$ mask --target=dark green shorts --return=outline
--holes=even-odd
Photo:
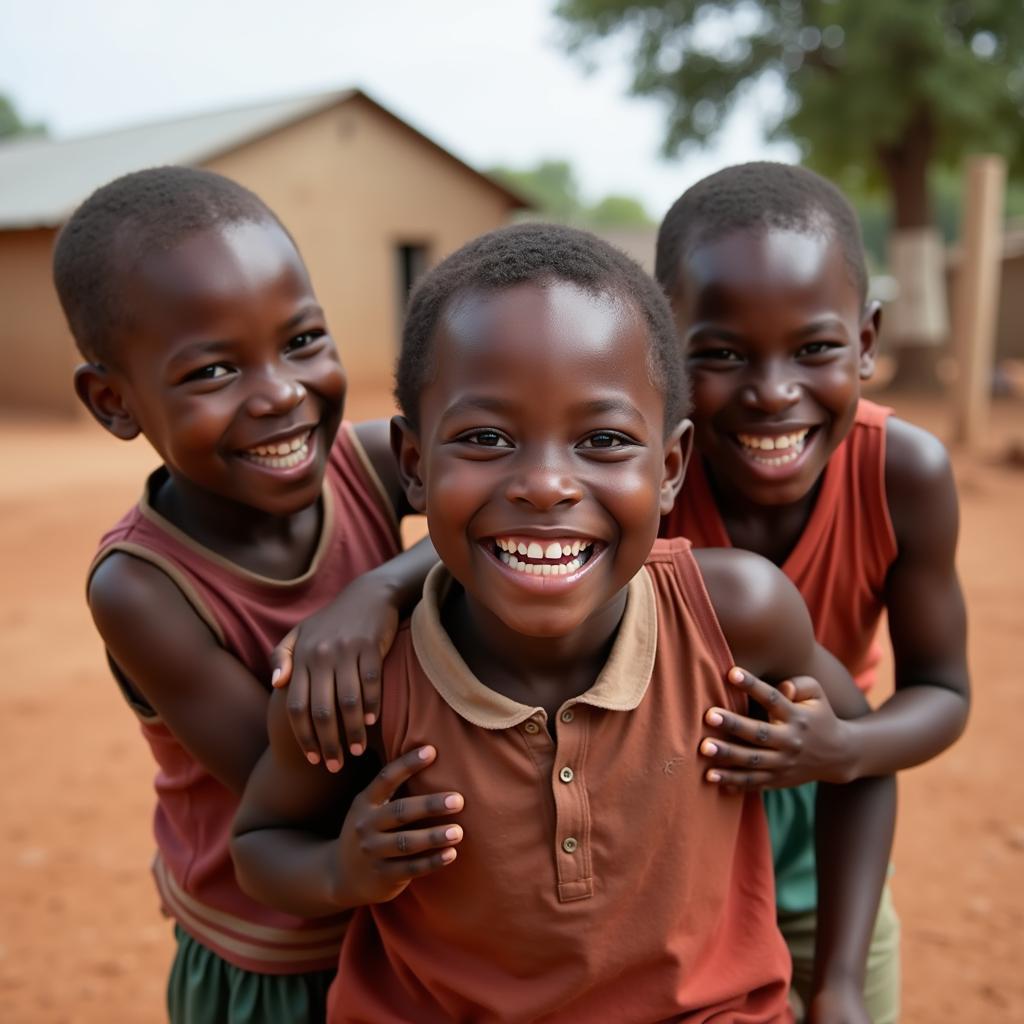
[[[171,1024],[323,1024],[326,1018],[326,996],[335,974],[334,969],[303,974],[273,975],[247,971],[228,963],[189,935],[178,925],[174,926],[178,946],[168,982],[168,1011]]]

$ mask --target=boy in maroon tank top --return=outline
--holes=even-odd
[[[358,753],[365,723],[347,696],[373,684],[403,606],[415,598],[434,555],[428,544],[399,555],[398,518],[408,510],[389,448],[387,424],[341,425],[346,377],[295,243],[262,200],[228,179],[205,171],[170,167],[130,174],[99,190],[78,209],[60,235],[54,257],[55,282],[72,331],[86,362],[74,375],[78,396],[104,428],[125,441],[144,433],[163,463],[147,482],[142,501],[105,536],[89,575],[88,600],[114,674],[136,712],[158,763],[155,876],[164,910],[175,919],[178,948],[167,993],[171,1020],[185,1024],[295,1024],[321,1019],[346,920],[311,920],[265,908],[239,890],[228,852],[231,821],[248,774],[265,746],[272,650],[300,621],[333,600],[348,658],[337,679],[318,670],[291,686],[298,733],[310,732],[309,708],[334,709],[336,689],[352,748]],[[315,728],[332,770],[342,758],[333,715],[316,715]]]
[[[692,186],[669,211],[659,231],[656,274],[671,301],[693,388],[695,459],[674,507],[662,523],[662,536],[686,536],[698,547],[743,547],[769,558],[793,580],[807,603],[819,642],[842,661],[864,691],[874,683],[879,617],[886,611],[895,664],[896,694],[875,712],[852,722],[839,722],[811,679],[786,688],[790,697],[770,707],[770,723],[711,709],[706,721],[734,735],[736,742],[707,741],[708,780],[733,789],[771,788],[765,795],[775,854],[780,923],[794,953],[794,986],[806,996],[810,986],[816,904],[812,787],[798,785],[813,780],[840,781],[897,771],[933,758],[956,739],[965,725],[969,701],[964,608],[954,562],[958,519],[955,487],[945,451],[935,438],[860,397],[860,382],[872,372],[880,318],[878,304],[867,302],[867,273],[857,217],[837,188],[810,171],[782,164],[756,163],[726,169]],[[898,925],[886,893],[868,962],[867,1001],[875,1024],[895,1022],[899,1011]]]
[[[254,896],[289,913],[324,914],[359,906],[344,943],[328,1020],[390,1022],[752,1022],[788,1020],[788,958],[775,926],[769,845],[761,802],[706,786],[696,750],[708,701],[745,711],[746,694],[723,683],[738,660],[769,680],[822,671],[831,698],[856,715],[867,708],[845,671],[817,645],[797,590],[768,561],[738,550],[691,553],[688,541],[655,542],[660,515],[669,512],[685,470],[690,432],[685,374],[667,305],[652,281],[625,256],[589,235],[552,225],[522,225],[476,239],[430,272],[411,299],[397,379],[396,449],[410,504],[425,511],[440,558],[409,625],[402,628],[384,665],[382,709],[365,761],[388,765],[363,792],[351,758],[339,776],[311,767],[294,741],[281,693],[270,702],[271,745],[250,778],[236,824],[233,850],[240,880]],[[885,870],[893,808],[891,779],[868,779],[822,790],[823,831],[842,853],[831,860],[814,1017],[817,1022],[867,1021],[856,984]],[[409,817],[434,815],[429,828],[405,829]],[[751,682],[765,702],[773,686]]]

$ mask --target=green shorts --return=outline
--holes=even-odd
[[[894,908],[889,887],[885,886],[883,891],[868,956],[865,980],[865,1003],[874,1024],[895,1024],[899,1020],[901,984],[900,961],[900,923]],[[812,911],[805,913],[779,913],[778,922],[791,953],[793,964],[793,987],[806,1005],[812,981],[816,924],[816,914]]]
[[[336,972],[332,970],[286,975],[271,975],[247,971],[228,963],[193,938],[176,923],[175,932],[178,948],[172,964],[167,993],[169,1021],[173,1024],[321,1024],[325,1021],[327,992]]]

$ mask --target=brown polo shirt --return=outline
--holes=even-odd
[[[608,1022],[713,1021],[730,1024],[787,1021],[788,952],[776,928],[770,845],[759,797],[731,797],[703,781],[697,754],[704,710],[712,705],[740,708],[740,695],[724,681],[732,660],[686,540],[659,541],[644,569],[630,583],[625,614],[608,662],[590,689],[560,706],[552,736],[544,709],[522,705],[487,688],[471,674],[442,627],[439,608],[452,581],[440,566],[431,574],[410,625],[403,628],[385,665],[382,732],[388,760],[424,742],[437,746],[438,759],[411,781],[410,794],[458,790],[467,803],[458,818],[466,833],[454,864],[411,884],[396,900],[358,911],[345,940],[330,1005],[330,1022]]]

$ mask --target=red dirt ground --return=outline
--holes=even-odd
[[[122,446],[91,425],[27,424],[8,420],[0,424],[0,501],[3,578],[0,600],[6,662],[0,685],[0,904],[0,1020],[21,1023],[157,1022],[163,1019],[163,990],[171,947],[170,926],[159,916],[149,876],[152,767],[148,752],[109,677],[83,599],[83,576],[97,538],[136,498],[154,457],[142,442]],[[960,562],[971,618],[971,659],[976,696],[969,732],[951,753],[903,777],[894,887],[905,928],[905,1022],[927,1024],[1024,1021],[1024,774],[1019,773],[1024,693],[1016,675],[1024,631],[1024,470],[1001,467],[994,459],[955,458],[964,511]],[[1024,438],[1024,407],[997,407],[991,448]],[[897,403],[904,415],[943,434],[944,417],[939,405]],[[384,397],[348,410],[355,417],[387,412]]]

